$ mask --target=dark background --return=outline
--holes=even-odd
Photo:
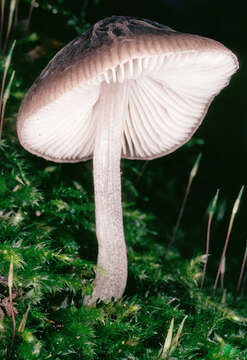
[[[154,160],[147,165],[146,169],[136,185],[140,195],[138,205],[146,211],[154,213],[156,217],[156,224],[160,237],[160,241],[168,242],[172,232],[183,196],[190,170],[198,153],[202,151],[202,158],[198,175],[194,181],[180,229],[177,244],[184,256],[191,256],[204,251],[207,219],[206,212],[209,202],[220,187],[219,205],[212,232],[212,268],[216,266],[224,241],[232,206],[241,185],[247,183],[247,147],[246,140],[247,136],[246,107],[246,69],[245,65],[247,56],[245,15],[244,2],[238,1],[192,0],[114,1],[65,1],[62,6],[72,12],[80,25],[80,18],[84,13],[86,22],[93,24],[102,18],[114,15],[127,15],[150,19],[165,24],[178,31],[192,33],[212,38],[222,43],[229,48],[239,57],[240,69],[234,76],[230,84],[213,102],[195,138],[204,139],[204,145],[185,146],[164,158]],[[64,44],[77,35],[74,28],[67,25],[66,20],[63,16],[40,9],[33,14],[31,30],[44,34],[47,39],[53,39]],[[239,213],[235,221],[228,252],[232,272],[238,271],[244,249],[247,236],[247,188],[244,194]],[[122,176],[130,176],[126,170]],[[41,70],[38,66],[36,71],[38,75]]]

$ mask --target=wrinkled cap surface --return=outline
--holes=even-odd
[[[26,95],[19,110],[17,125],[18,136],[21,143],[29,152],[57,162],[75,162],[89,159],[93,156],[95,135],[98,117],[101,109],[97,108],[103,83],[119,82],[124,86],[128,85],[128,107],[126,111],[122,139],[122,157],[133,159],[152,159],[170,153],[189,140],[202,121],[212,100],[229,82],[232,75],[238,68],[237,58],[231,51],[217,41],[199,36],[177,32],[166,26],[148,20],[122,16],[113,16],[99,22],[60,50],[38,77]]]

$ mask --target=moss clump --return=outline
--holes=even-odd
[[[174,359],[245,359],[247,355],[245,306],[242,304],[238,311],[230,307],[233,299],[228,295],[225,306],[211,299],[206,290],[202,293],[198,287],[204,257],[200,256],[189,261],[184,259],[175,251],[171,251],[167,254],[164,246],[159,240],[159,236],[152,230],[154,217],[137,209],[134,200],[139,198],[137,191],[133,191],[134,184],[124,180],[123,186],[126,197],[133,201],[124,203],[124,219],[129,261],[129,278],[126,294],[121,301],[109,304],[99,304],[94,308],[88,308],[82,305],[82,299],[85,294],[90,292],[97,249],[95,235],[93,194],[91,184],[91,167],[84,164],[67,166],[49,163],[26,154],[13,139],[0,147],[1,174],[0,207],[0,309],[0,358],[24,359],[160,359],[160,350],[165,339],[171,319],[175,319],[175,330],[187,314],[179,345],[172,355]],[[16,324],[16,332],[13,346],[11,346],[13,327],[9,305],[7,280],[11,256],[13,256],[14,272],[14,305]],[[123,166],[128,173],[128,161]]]

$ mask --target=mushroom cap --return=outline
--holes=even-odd
[[[90,159],[93,155],[95,134],[100,109],[96,110],[103,82],[109,83],[113,82],[128,83],[129,94],[122,139],[122,157],[132,159],[151,159],[160,157],[173,151],[189,140],[202,121],[212,100],[229,82],[232,75],[238,68],[237,58],[230,50],[217,41],[200,36],[177,32],[168,27],[149,20],[123,16],[113,16],[102,20],[60,50],[41,73],[27,93],[19,110],[17,122],[17,131],[20,142],[24,148],[30,152],[46,159],[58,162],[76,162]]]

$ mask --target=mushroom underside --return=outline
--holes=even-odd
[[[130,159],[151,159],[165,155],[179,147],[189,139],[200,124],[212,100],[229,82],[231,76],[236,69],[235,57],[229,52],[216,51],[210,52],[187,51],[175,54],[163,54],[130,59],[92,78],[89,83],[82,83],[65,92],[58,99],[43,107],[25,121],[22,130],[22,145],[35,154],[59,162],[75,162],[89,159],[93,157],[96,130],[98,120],[94,113],[98,109],[96,105],[104,90],[106,85],[118,83],[123,85],[128,81],[128,107],[124,117],[121,145],[121,156]]]

